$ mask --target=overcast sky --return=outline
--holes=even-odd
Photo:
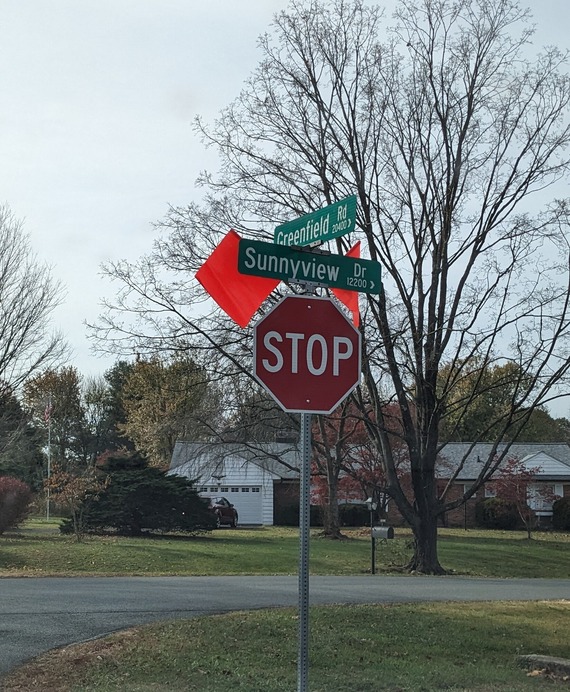
[[[193,183],[202,168],[215,168],[215,160],[203,148],[191,128],[196,114],[209,121],[238,94],[242,84],[260,60],[256,38],[268,28],[274,13],[288,6],[287,0],[17,0],[0,0],[2,35],[0,43],[0,203],[8,204],[16,216],[23,219],[38,258],[52,266],[52,274],[66,285],[66,304],[55,314],[55,326],[63,330],[73,350],[73,363],[83,375],[101,374],[113,361],[92,355],[83,321],[96,321],[102,297],[112,295],[113,286],[98,275],[101,263],[109,259],[136,259],[150,249],[153,237],[151,223],[164,217],[169,204],[182,205],[201,198]],[[526,3],[533,11],[537,27],[536,43],[570,48],[568,0],[532,0]]]

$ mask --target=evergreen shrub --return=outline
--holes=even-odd
[[[478,502],[475,509],[476,513],[476,521],[477,525],[483,528],[506,530],[513,530],[517,528],[520,522],[515,503],[497,497],[484,499]]]
[[[570,496],[556,500],[553,504],[553,511],[552,524],[554,529],[564,531],[570,531]]]
[[[140,536],[149,531],[168,532],[194,532],[209,531],[215,527],[215,518],[208,508],[208,502],[199,496],[191,480],[176,475],[168,475],[162,470],[148,466],[147,460],[138,453],[122,453],[107,458],[98,471],[106,480],[105,488],[97,493],[95,501],[89,495],[85,499],[86,509],[84,517],[85,532],[100,533],[111,529],[122,535]],[[62,532],[69,532],[66,520],[62,525]]]
[[[340,526],[354,527],[361,526],[368,526],[370,523],[370,512],[366,504],[343,504],[339,506]]]

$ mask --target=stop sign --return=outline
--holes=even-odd
[[[265,316],[256,323],[254,330],[254,375],[286,412],[331,413],[360,381],[360,334],[330,299],[293,295],[284,298]]]

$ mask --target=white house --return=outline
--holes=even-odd
[[[292,443],[276,443],[249,445],[237,443],[201,443],[177,441],[168,473],[190,478],[194,481],[200,495],[204,497],[224,496],[236,507],[240,524],[273,525],[276,508],[298,502],[299,451]]]

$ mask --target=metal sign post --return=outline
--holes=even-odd
[[[301,439],[299,526],[299,585],[298,692],[308,691],[309,591],[310,487],[311,461],[311,414],[332,412],[359,383],[361,374],[361,335],[330,299],[307,295],[291,295],[282,299],[273,309],[257,322],[254,329],[254,376],[285,411],[301,413]]]
[[[310,529],[310,471],[311,449],[311,413],[301,413],[301,461],[300,514],[299,573],[299,626],[298,649],[298,692],[306,692],[308,688],[308,672],[309,668],[308,653],[309,631],[309,551]]]

